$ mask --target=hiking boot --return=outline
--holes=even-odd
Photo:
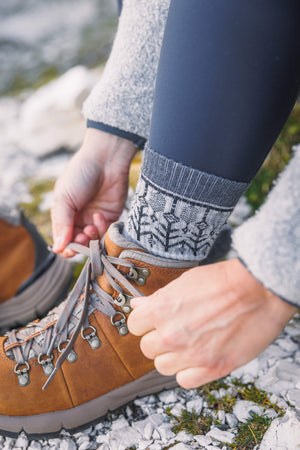
[[[16,212],[7,213],[2,210],[0,220],[0,328],[5,329],[27,323],[28,321],[42,316],[66,296],[72,277],[72,267],[69,262],[48,251],[47,245],[34,226],[26,218],[22,213]]]
[[[62,428],[72,432],[104,415],[107,411],[117,408],[138,397],[176,386],[175,377],[166,377],[156,372],[152,361],[143,356],[140,349],[140,338],[129,334],[126,322],[127,316],[131,310],[130,301],[133,296],[148,295],[170,282],[198,263],[169,260],[149,254],[122,235],[122,223],[114,223],[107,231],[104,247],[97,241],[90,241],[90,248],[71,243],[70,248],[89,257],[73,289],[65,301],[40,321],[36,321],[19,330],[11,331],[1,338],[0,353],[0,433],[14,436],[23,430],[32,437],[58,434]]]

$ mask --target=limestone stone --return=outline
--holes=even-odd
[[[194,410],[196,414],[200,414],[202,410],[203,406],[203,400],[202,398],[198,398],[198,399],[188,401],[186,404],[186,409],[190,412],[192,412]]]
[[[230,413],[226,413],[225,418],[226,421],[230,428],[233,428],[237,426],[238,424],[238,420],[235,414]]]
[[[230,443],[230,444],[233,443],[235,437],[234,434],[228,431],[223,431],[216,427],[212,427],[210,431],[207,434],[208,436],[221,442]]]
[[[237,400],[234,406],[233,407],[233,412],[237,418],[240,422],[245,422],[251,417],[250,414],[250,410],[259,415],[262,415],[264,410],[262,407],[257,405],[253,402],[245,400]]]
[[[285,415],[274,420],[265,434],[258,450],[282,449],[284,448],[288,450],[292,449],[296,449],[300,448],[300,419],[296,412],[292,410],[288,410]]]
[[[195,435],[194,438],[200,446],[206,447],[212,443],[212,438],[210,436],[206,435]]]
[[[173,403],[177,402],[178,400],[177,396],[174,390],[168,390],[160,393],[159,396],[160,401],[166,404]]]
[[[193,435],[183,430],[176,434],[176,440],[180,442],[185,443],[189,442],[193,440]]]

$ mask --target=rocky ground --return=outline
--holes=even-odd
[[[4,450],[14,449],[81,450],[92,449],[113,450],[145,449],[154,450],[173,448],[177,450],[200,449],[231,449],[292,450],[300,447],[300,320],[297,315],[290,323],[278,339],[257,358],[225,379],[194,390],[187,391],[179,388],[139,399],[104,417],[99,423],[73,435],[63,432],[58,438],[30,441],[23,433],[16,439],[0,437],[0,448]],[[23,204],[28,215],[35,221],[46,238],[50,236],[49,213],[54,179],[61,173],[72,153],[79,145],[83,135],[84,125],[80,110],[83,99],[101,73],[101,68],[91,71],[79,65],[56,80],[33,92],[25,92],[19,97],[0,97],[0,165],[2,169],[0,183],[0,204],[10,208]],[[238,226],[252,211],[243,198],[231,218],[231,224]]]

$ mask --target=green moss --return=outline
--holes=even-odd
[[[256,210],[264,201],[269,191],[273,184],[273,182],[289,161],[292,153],[292,147],[300,142],[300,105],[296,104],[287,122],[265,162],[251,184],[245,195],[249,204]]]
[[[234,405],[237,399],[226,396],[225,396],[219,399],[218,399],[213,395],[209,393],[208,393],[206,397],[206,401],[208,402],[209,407],[215,410],[216,411],[223,410],[227,413],[231,413]]]
[[[212,416],[205,416],[202,414],[198,414],[194,411],[190,412],[186,410],[182,410],[180,416],[174,416],[171,412],[171,408],[166,408],[165,413],[175,421],[175,424],[172,430],[176,434],[181,431],[185,431],[193,435],[206,434],[209,430],[213,422]]]
[[[252,412],[251,417],[247,422],[239,425],[238,428],[238,434],[235,439],[236,448],[240,450],[249,450],[253,449],[257,445],[259,445],[264,435],[271,423],[272,419],[264,416],[260,416]]]
[[[235,379],[231,381],[235,386],[238,392],[238,398],[243,400],[252,401],[265,408],[273,408],[281,417],[284,413],[284,410],[275,404],[270,401],[266,392],[257,388],[253,383],[242,384],[239,380]]]

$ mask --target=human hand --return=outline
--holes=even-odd
[[[72,241],[87,245],[90,239],[97,239],[103,235],[111,223],[118,219],[124,207],[127,196],[129,167],[137,148],[129,141],[93,128],[88,128],[81,148],[71,160],[62,176],[57,180],[54,191],[54,197],[51,212],[54,246],[53,251],[57,253],[62,252],[62,256],[71,256],[75,253],[69,250],[64,250],[67,244]]]
[[[274,340],[298,309],[285,302],[265,288],[250,274],[237,258],[231,260],[191,269],[149,297],[137,298],[130,302],[134,310],[127,319],[130,332],[141,337],[141,349],[145,356],[154,360],[157,370],[164,375],[176,375],[178,383],[185,388],[194,388],[224,376],[253,359]]]

